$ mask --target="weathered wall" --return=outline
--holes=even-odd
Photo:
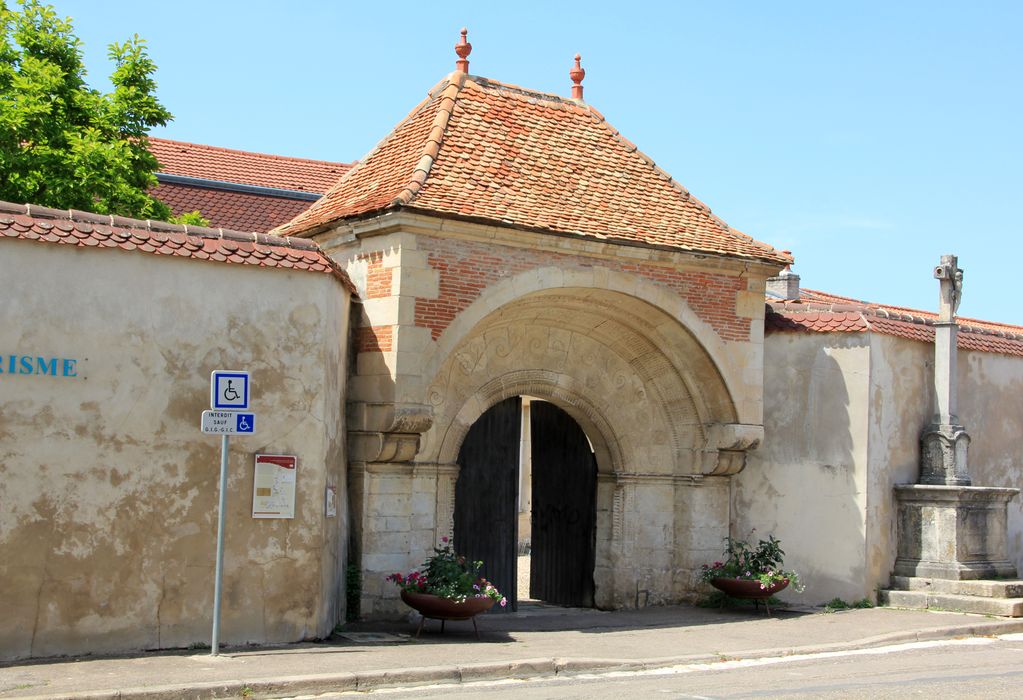
[[[925,425],[931,421],[935,412],[933,385],[933,345],[895,337],[875,336],[873,340],[872,383],[872,429],[878,436],[872,440],[873,490],[869,522],[874,523],[876,532],[872,539],[872,561],[877,560],[872,576],[883,585],[887,582],[894,564],[896,544],[896,507],[892,487],[897,484],[915,483],[919,474],[919,436]],[[986,352],[960,351],[958,365],[959,404],[958,415],[971,438],[968,455],[969,470],[974,486],[1023,488],[1023,465],[1018,446],[1019,436],[1023,434],[1023,358]],[[1008,504],[1009,557],[1023,573],[1023,503],[1018,496]]]
[[[1019,357],[978,352],[961,352],[959,359],[959,415],[971,437],[968,459],[973,485],[1023,489],[1023,456],[1020,449],[1020,441],[1023,434],[1023,358]],[[1009,558],[1016,566],[1018,572],[1023,576],[1023,494],[1008,503],[1008,546]]]
[[[868,596],[865,511],[868,497],[868,444],[870,349],[868,335],[773,333],[765,337],[765,438],[760,448],[749,453],[746,469],[732,479],[732,537],[746,538],[755,527],[754,540],[773,535],[781,541],[787,567],[797,570],[807,588],[801,595],[787,590],[781,597],[815,604],[838,597],[848,600]]]
[[[866,584],[871,595],[876,588],[888,586],[897,551],[897,504],[894,494],[894,485],[915,483],[919,477],[920,434],[934,413],[933,372],[933,345],[879,334],[871,334],[870,419],[869,429],[870,447],[867,518],[867,559]]]
[[[0,621],[0,658],[181,646],[210,640],[220,438],[199,432],[200,412],[209,406],[209,373],[216,368],[251,370],[257,435],[231,439],[222,630],[224,643],[281,642],[326,635],[340,618],[347,525],[343,412],[348,311],[347,291],[330,275],[5,240],[0,251],[0,278],[10,293],[0,309],[0,353],[78,359],[76,378],[0,373],[0,580],[5,600]],[[254,453],[289,453],[299,456],[295,520],[252,520],[251,507]],[[338,517],[324,518],[324,488],[335,483],[341,493]]]
[[[797,333],[776,332],[765,336],[765,443],[749,456],[747,469],[733,480],[733,536],[744,536],[754,526],[762,537],[772,533],[783,541],[787,564],[799,571],[808,587],[800,599],[816,604],[837,597],[850,600],[873,596],[876,589],[888,585],[897,552],[897,506],[892,487],[916,482],[919,474],[919,435],[934,415],[933,344],[873,333],[855,334]],[[1018,457],[1017,438],[1023,431],[1023,358],[982,352],[959,351],[959,417],[970,433],[969,466],[974,485],[1023,488],[1023,461]],[[1023,571],[1023,505],[1018,498],[1008,505],[1010,559]],[[798,598],[788,591],[782,597]]]

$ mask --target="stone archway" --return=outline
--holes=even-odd
[[[627,607],[676,600],[692,589],[699,565],[728,532],[727,474],[735,467],[725,435],[736,422],[736,411],[724,381],[712,357],[685,326],[654,305],[621,292],[584,288],[561,288],[534,292],[505,304],[479,320],[436,366],[427,394],[433,413],[433,425],[424,435],[414,464],[437,469],[436,535],[451,534],[457,454],[468,429],[487,409],[506,398],[521,395],[534,396],[558,405],[580,424],[593,444],[598,468],[595,597],[598,607]]]

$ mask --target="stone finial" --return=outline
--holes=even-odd
[[[963,270],[959,268],[957,256],[951,255],[942,255],[938,266],[935,267],[934,276],[940,282],[939,321],[944,322],[952,322],[958,309],[962,294],[963,280]]]
[[[456,62],[456,70],[463,73],[468,73],[469,61],[467,60],[472,50],[472,45],[467,40],[467,28],[462,28],[460,41],[454,46],[456,54],[460,58]]]
[[[572,89],[572,99],[583,100],[583,87],[581,83],[585,76],[585,71],[580,65],[581,57],[577,52],[574,58],[575,62],[574,66],[570,71],[570,77],[574,83]]]

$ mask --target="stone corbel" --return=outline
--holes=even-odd
[[[348,421],[350,456],[351,461],[401,463],[410,462],[418,452],[421,435],[432,426],[432,407],[420,404],[375,403],[353,402],[348,408]]]
[[[762,425],[730,423],[704,424],[704,430],[707,440],[708,459],[704,463],[703,473],[707,475],[722,476],[737,474],[745,467],[747,451],[757,448],[764,437],[764,429]]]

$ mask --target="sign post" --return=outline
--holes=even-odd
[[[204,411],[201,420],[202,433],[221,434],[221,453],[215,574],[214,606],[211,645],[211,656],[219,655],[220,618],[222,594],[223,561],[229,438],[233,434],[254,434],[256,414],[245,412],[249,407],[250,378],[248,372],[223,370],[215,370],[211,376],[211,410]]]

